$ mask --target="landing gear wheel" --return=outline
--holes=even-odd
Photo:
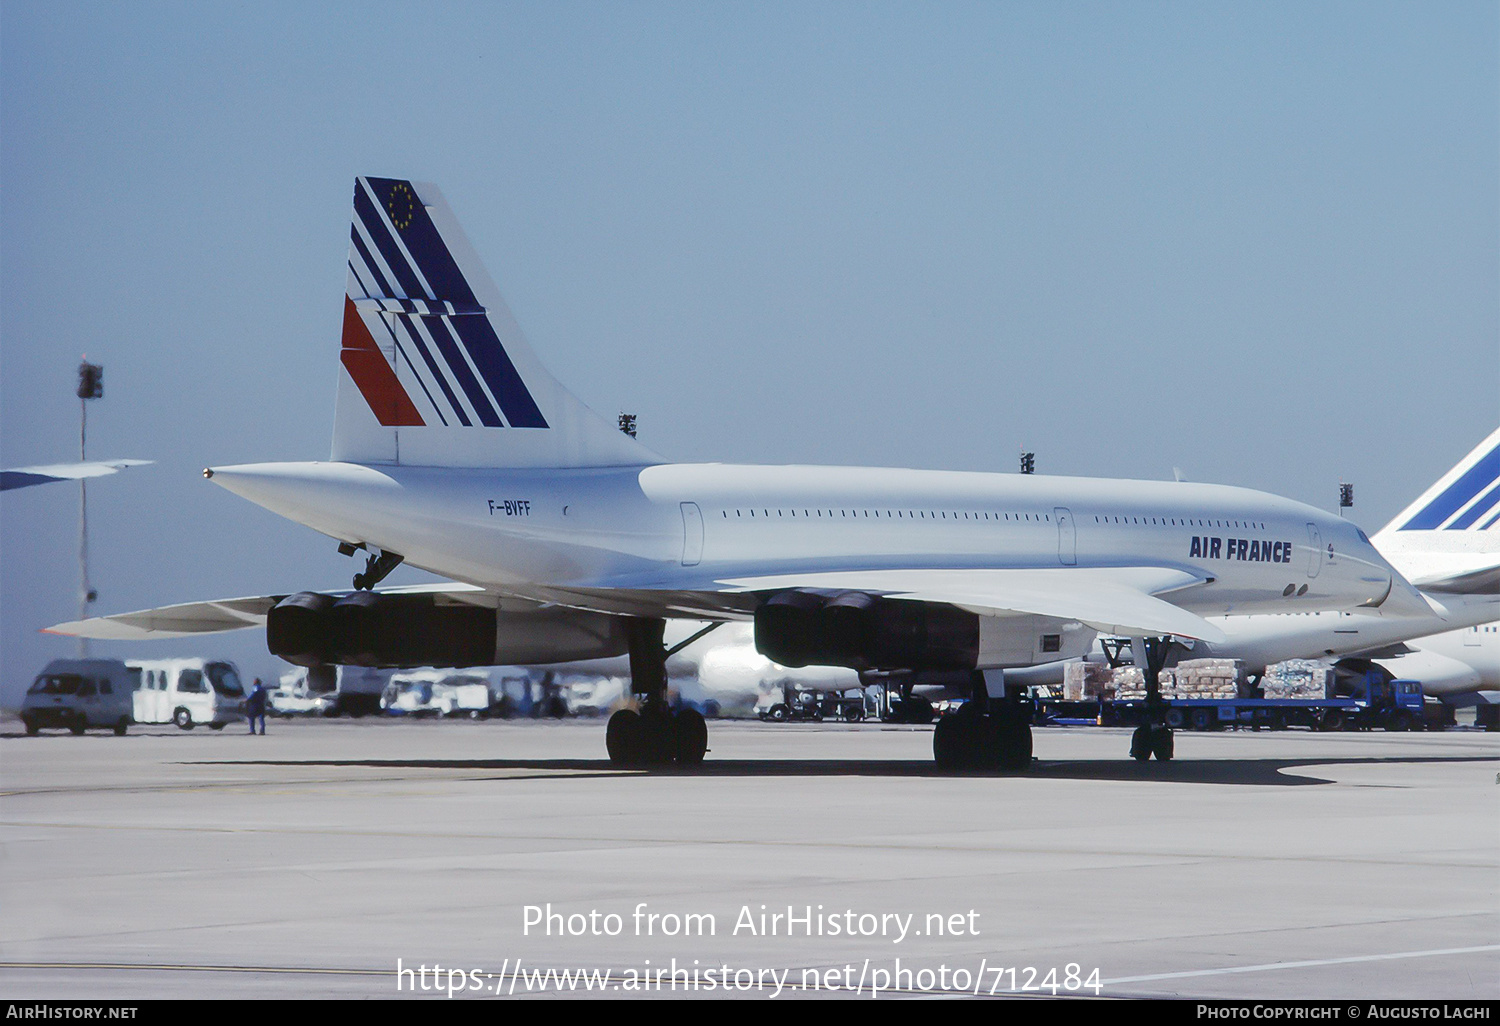
[[[651,767],[673,763],[676,752],[676,728],[675,719],[669,711],[659,706],[653,708],[649,706],[639,714],[642,731],[642,740],[640,754],[640,763]]]
[[[192,730],[195,725],[191,714],[189,710],[183,707],[179,707],[174,711],[173,718],[173,723],[182,730]]]
[[[1151,742],[1151,752],[1158,761],[1164,762],[1171,761],[1174,756],[1174,732],[1170,727],[1162,726],[1153,728]]]
[[[708,747],[708,731],[705,719],[699,712],[693,709],[683,709],[673,719],[674,758],[679,765],[696,765],[702,762]]]
[[[1026,769],[1030,766],[1033,756],[1032,734],[1030,724],[1023,719],[1017,717],[996,721],[995,736],[992,741],[995,753],[998,757],[998,769],[1009,772],[1018,772]]]
[[[1132,735],[1130,750],[1130,756],[1138,762],[1145,762],[1151,757],[1151,736],[1150,727],[1146,725],[1137,726]]]
[[[629,709],[622,709],[614,713],[608,722],[606,730],[606,748],[611,762],[617,765],[638,765],[642,760],[645,732],[639,714]]]
[[[120,736],[126,736],[129,722],[127,718],[122,716],[113,727],[115,735]]]
[[[940,718],[934,731],[933,742],[934,758],[937,768],[945,772],[959,772],[972,768],[975,764],[977,732],[973,729],[977,717],[966,716],[961,713],[951,713]]]

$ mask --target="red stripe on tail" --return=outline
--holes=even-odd
[[[390,363],[379,349],[350,298],[346,296],[342,338],[341,362],[353,379],[380,424],[388,427],[425,426],[425,422],[396,376]]]

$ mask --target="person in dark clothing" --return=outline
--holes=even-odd
[[[249,732],[255,735],[257,719],[259,722],[261,735],[265,735],[265,713],[267,693],[260,679],[256,678],[246,702],[246,712],[249,723]]]

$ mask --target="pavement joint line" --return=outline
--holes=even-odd
[[[1500,944],[1456,948],[1434,949],[1337,958],[1261,964],[1115,978],[1100,981],[1106,986],[1130,983],[1220,975],[1247,973],[1415,958],[1500,951]]]
[[[854,842],[813,839],[803,840],[765,840],[750,838],[635,838],[487,833],[450,833],[241,826],[177,826],[0,820],[0,827],[82,829],[125,831],[395,838],[564,843],[691,847],[820,848],[857,851],[898,851],[991,854],[998,850],[1010,854],[1056,855],[1200,862],[1258,862],[1323,863],[1411,867],[1411,858],[1359,858],[1343,855],[1225,854],[1221,853],[1005,846],[951,845],[883,842]],[[1423,868],[1478,869],[1495,868],[1500,862],[1479,863],[1467,862],[1444,863],[1423,861]]]

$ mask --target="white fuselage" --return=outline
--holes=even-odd
[[[1500,596],[1490,595],[1440,595],[1446,615],[1427,618],[1391,617],[1334,611],[1322,611],[1215,618],[1212,622],[1227,634],[1226,642],[1195,642],[1192,658],[1221,657],[1243,660],[1248,673],[1261,673],[1267,665],[1291,659],[1319,659],[1369,651],[1458,626],[1465,628],[1500,616]]]
[[[452,578],[510,594],[618,612],[632,612],[630,595],[651,591],[701,595],[701,602],[681,601],[676,615],[744,616],[745,606],[725,600],[724,579],[855,569],[945,568],[1168,567],[1196,575],[1206,583],[1171,593],[1170,602],[1203,615],[1281,611],[1342,610],[1379,606],[1385,615],[1424,615],[1427,606],[1353,525],[1308,506],[1261,492],[1216,485],[866,468],[687,464],[602,469],[480,470],[326,463],[248,465],[213,470],[213,480],[250,500],[339,540],[401,553],[409,563]]]
[[[1427,694],[1448,697],[1480,691],[1500,691],[1500,622],[1491,622],[1421,638],[1409,645],[1411,653],[1379,661],[1398,677],[1422,680]]]

